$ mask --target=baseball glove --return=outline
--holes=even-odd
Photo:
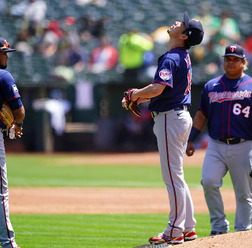
[[[133,89],[131,88],[124,92],[124,96],[122,100],[122,104],[123,108],[125,108],[127,111],[128,109],[132,111],[136,116],[141,117],[141,111],[138,104],[137,103],[137,99],[136,101],[132,101],[131,97],[132,93],[137,89]]]
[[[0,111],[0,118],[2,122],[6,125],[7,130],[11,129],[10,128],[14,122],[14,116],[12,111],[10,107],[5,103],[4,104],[3,102],[2,107]]]

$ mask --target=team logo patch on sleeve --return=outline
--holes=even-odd
[[[18,89],[15,83],[12,87],[14,91],[14,92],[18,92]]]
[[[162,69],[159,73],[159,77],[162,79],[166,81],[170,79],[172,77],[172,73],[168,70],[166,69]]]

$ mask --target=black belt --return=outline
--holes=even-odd
[[[237,144],[241,142],[245,141],[245,139],[239,138],[229,138],[225,139],[218,139],[218,141],[223,142],[227,144]]]
[[[183,110],[187,111],[188,110],[188,106],[186,105],[181,105],[176,107],[175,107],[172,109],[166,111],[160,112],[156,111],[152,111],[151,113],[153,117],[157,116],[159,114],[165,113],[172,110],[176,111]]]
[[[185,110],[187,111],[188,110],[188,106],[186,105],[180,105],[182,106],[178,106],[173,109],[174,111]]]

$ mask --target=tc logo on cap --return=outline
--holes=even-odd
[[[226,47],[225,52],[225,53],[224,57],[229,56],[235,56],[243,59],[244,57],[245,59],[245,51],[243,47],[237,44],[233,44],[231,45]]]
[[[230,46],[230,50],[231,52],[235,52],[236,50],[236,46]]]

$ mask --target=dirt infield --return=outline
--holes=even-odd
[[[112,214],[119,213],[168,213],[169,209],[168,198],[166,189],[159,189],[145,188],[141,189],[137,188],[10,188],[10,198],[11,202],[10,209],[12,213],[81,213],[85,214],[106,213]],[[191,192],[195,207],[195,213],[207,213],[207,207],[204,198],[202,189],[192,189]],[[223,198],[226,212],[235,212],[235,201],[233,192],[230,190],[223,190]],[[156,200],[152,200],[154,196]]]
[[[169,213],[168,197],[165,188],[161,189],[131,188],[47,188],[20,188],[12,187],[10,190],[10,201],[11,199],[10,210],[13,213],[100,213]],[[150,153],[120,154],[101,154],[93,156],[83,156],[83,160],[78,156],[75,161],[72,157],[70,162],[75,165],[82,164],[105,164],[116,165],[126,161],[129,166],[136,163],[148,165],[159,164],[159,156],[157,152],[148,152]],[[191,192],[195,206],[196,213],[207,213],[207,208],[205,203],[202,188],[198,189],[192,189]],[[193,157],[185,157],[184,166],[195,164],[201,165],[205,154],[205,150],[198,150]],[[223,191],[224,202],[227,201],[226,208],[226,212],[234,212],[235,205],[233,191],[229,190]],[[66,161],[65,157],[62,166]],[[152,200],[155,195],[155,201]]]
[[[54,188],[24,188],[10,187],[10,211],[14,213],[85,213],[89,214],[98,213],[168,213],[169,209],[168,198],[165,187],[161,189],[143,188]],[[147,152],[149,153],[113,154],[100,154],[87,156],[83,156],[83,160],[79,155],[75,161],[72,157],[70,162],[74,165],[83,164],[105,164],[116,165],[126,161],[129,166],[136,163],[148,165],[159,164],[159,156],[157,152]],[[191,192],[195,207],[195,213],[207,213],[208,211],[204,198],[202,188],[197,189],[191,189]],[[226,212],[235,212],[235,200],[233,190],[222,190],[223,198]],[[205,154],[205,150],[197,150],[193,157],[185,157],[184,166],[193,165],[197,165],[201,166]],[[66,158],[63,159],[62,166],[66,162]],[[152,200],[154,195],[155,201]]]

